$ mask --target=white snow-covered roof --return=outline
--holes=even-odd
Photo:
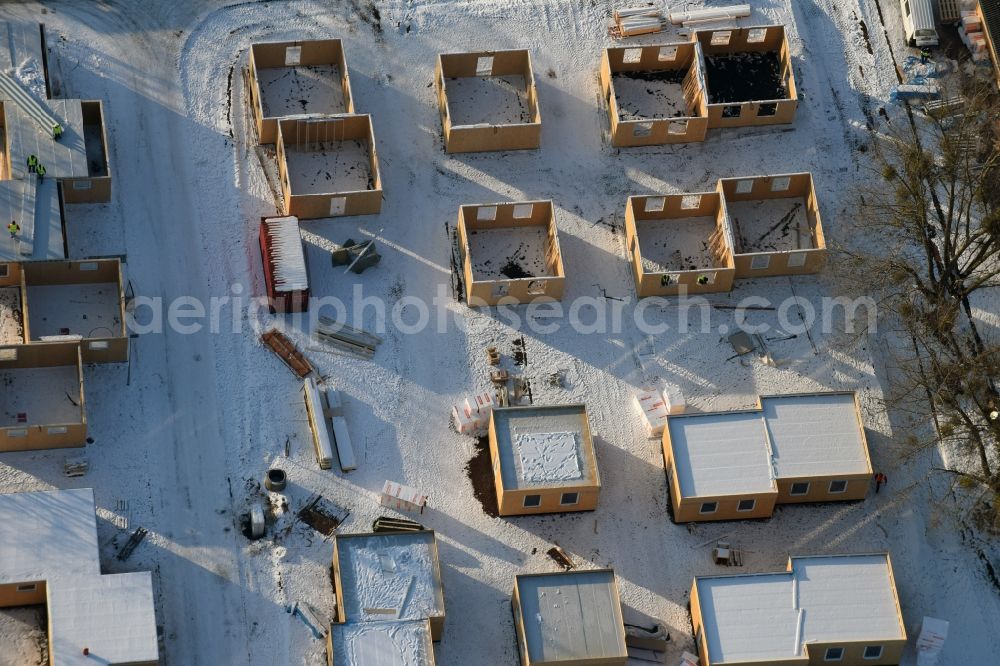
[[[431,630],[429,620],[409,620],[403,621],[369,622],[337,624],[331,626],[334,666],[434,666],[434,658]]]
[[[4,494],[0,495],[0,584],[45,581],[56,575],[66,577],[100,575],[96,519],[92,489],[74,489],[70,490]]]
[[[278,292],[300,291],[308,289],[308,278],[303,247],[299,229],[298,218],[293,216],[266,218],[265,223],[270,244],[270,252],[273,269],[274,288]]]
[[[620,657],[627,657],[621,608],[613,570],[599,570],[535,575],[524,575],[515,577],[520,607],[519,619],[523,625],[527,650],[531,663],[540,663]]]
[[[110,575],[62,578],[48,586],[48,617],[52,628],[50,661],[54,664],[92,666],[96,658],[101,663],[156,663],[159,657],[151,576],[149,571]],[[83,654],[83,648],[88,648],[89,656]]]
[[[444,602],[435,534],[431,531],[378,534],[337,535],[336,539],[340,582],[347,622],[377,622],[389,620],[418,620],[444,615]]]
[[[51,663],[91,665],[98,659],[103,663],[156,663],[159,658],[151,575],[147,572],[110,575],[101,575],[94,498],[91,488],[0,495],[0,584],[44,583],[47,596]],[[83,656],[83,648],[89,648],[90,656]]]
[[[505,490],[538,487],[592,486],[599,483],[593,444],[585,405],[560,405],[501,408],[493,408],[493,419],[500,462],[501,477]]]
[[[887,554],[791,557],[791,572],[696,578],[696,585],[709,658],[712,663],[764,662],[803,656],[810,643],[830,644],[871,641],[873,645],[906,638],[898,608],[895,588]]]
[[[85,143],[81,100],[51,99],[39,102],[58,120],[64,131],[60,139],[54,141],[50,127],[45,129],[16,103],[6,103],[4,109],[7,119],[6,129],[12,158],[11,165],[14,171],[27,177],[36,177],[32,174],[27,174],[26,157],[34,153],[45,168],[47,178],[86,178],[90,175]]]
[[[772,396],[760,398],[773,450],[775,473],[778,478],[794,478],[841,474],[865,474],[871,471],[862,425],[858,419],[854,393],[825,393],[815,394]]]
[[[676,470],[682,497],[714,496],[747,493],[764,493],[776,490],[765,438],[765,428],[761,414],[755,411],[742,412],[697,414],[668,418],[667,426]]]

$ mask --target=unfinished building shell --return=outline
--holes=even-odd
[[[646,46],[607,48],[603,53],[600,72],[603,97],[608,104],[612,145],[623,147],[704,141],[708,127],[708,114],[705,92],[703,55],[698,41]]]
[[[277,141],[278,121],[287,118],[312,117],[354,113],[354,106],[345,54],[340,39],[257,43],[250,46],[247,66],[248,98],[260,143],[273,144]]]
[[[460,207],[458,219],[458,239],[464,277],[467,303],[472,306],[525,303],[543,299],[558,300],[562,297],[565,277],[552,201],[527,201],[490,204],[465,205]]]
[[[809,274],[819,272],[826,263],[826,246],[814,183],[810,172],[739,178],[719,179],[717,190],[723,198],[732,236],[736,278],[746,278],[781,275]]]
[[[794,121],[798,97],[790,56],[789,44],[783,25],[765,26],[698,31],[694,34],[705,56],[705,79],[709,128],[786,124]]]
[[[375,214],[381,211],[382,187],[371,117],[365,115],[344,115],[326,118],[281,120],[278,125],[277,158],[283,201],[283,214],[309,219],[349,215]]]
[[[627,246],[639,297],[693,293],[725,292],[731,289],[735,271],[733,255],[728,239],[725,206],[721,196],[715,192],[630,197],[626,207],[625,228]]]
[[[528,50],[509,50],[444,54],[438,56],[435,78],[446,151],[450,153],[530,149],[540,147],[541,121],[536,87]]]

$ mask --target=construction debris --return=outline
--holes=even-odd
[[[614,25],[609,28],[609,35],[619,39],[638,35],[658,33],[664,30],[667,24],[660,10],[652,6],[637,8],[621,8],[614,11]]]
[[[625,641],[627,646],[645,649],[662,653],[666,651],[670,636],[665,627],[662,623],[657,623],[649,627],[625,623]]]
[[[375,519],[372,524],[372,530],[377,533],[421,531],[425,529],[421,524],[411,520],[382,516]]]
[[[575,568],[575,564],[569,554],[557,544],[556,544],[547,551],[547,555],[567,571]]]
[[[489,364],[493,366],[499,365],[500,361],[500,355],[496,347],[491,346],[486,349],[487,356]]]
[[[261,335],[262,342],[272,350],[299,378],[304,378],[314,372],[311,364],[286,335],[276,329],[272,328]]]
[[[255,502],[251,507],[249,515],[249,528],[250,538],[255,540],[264,536],[266,522],[263,508],[260,503]]]
[[[491,383],[496,387],[499,387],[506,384],[509,380],[509,372],[505,369],[499,369],[501,370],[491,371],[490,376]]]
[[[116,503],[116,514],[114,519],[114,523],[117,528],[121,530],[127,530],[129,526],[130,514],[128,501],[120,498]]]
[[[332,504],[321,495],[315,493],[298,512],[297,517],[304,523],[325,536],[331,536],[350,513]]]
[[[332,266],[348,265],[348,270],[360,275],[367,268],[375,266],[380,262],[381,258],[376,249],[374,238],[363,243],[357,243],[352,239],[347,239],[342,246],[331,253]]]
[[[89,468],[89,464],[88,459],[84,456],[78,456],[74,457],[67,457],[64,462],[64,472],[66,476],[72,478],[84,476],[87,472]]]
[[[327,622],[321,618],[319,612],[307,603],[298,601],[290,606],[286,606],[286,611],[294,616],[298,616],[311,632],[316,639],[321,640],[326,637],[325,627],[328,626]]]
[[[743,566],[742,550],[737,547],[733,547],[729,542],[719,541],[713,549],[712,554],[713,560],[717,565],[728,566]]]
[[[317,341],[323,344],[332,346],[365,359],[371,359],[374,355],[377,346],[383,342],[382,338],[361,329],[355,328],[344,323],[338,322],[328,317],[320,317],[314,336]]]
[[[127,560],[149,532],[144,527],[138,527],[130,536],[125,545],[121,548],[116,557],[119,561],[123,561]]]

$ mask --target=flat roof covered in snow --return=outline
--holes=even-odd
[[[503,486],[507,490],[540,487],[594,486],[599,484],[594,448],[585,405],[568,405],[496,408],[491,412],[500,462],[500,470]]]
[[[791,571],[779,573],[700,577],[695,580],[709,660],[713,663],[763,662],[804,656],[809,643],[831,644],[870,641],[875,644],[906,639],[899,608],[888,554],[791,557]]]
[[[673,459],[682,496],[687,497],[710,496],[750,493],[765,493],[777,490],[765,439],[765,427],[761,414],[756,411],[695,414],[667,418],[667,427]]]
[[[335,624],[331,626],[332,660],[334,666],[434,666],[434,657],[431,631],[429,620],[415,620]]]
[[[111,664],[156,663],[159,657],[151,574],[146,572],[62,578],[48,588],[48,617],[52,628],[50,661],[57,664],[91,666],[96,662]],[[88,647],[90,655],[84,656],[82,647]]]
[[[793,478],[812,477],[836,474],[865,474],[871,472],[865,436],[853,393],[822,393],[797,395],[765,396],[760,398],[773,452],[775,475],[779,478]]]
[[[34,178],[34,174],[28,174],[25,159],[32,154],[36,155],[46,171],[46,177],[55,179],[68,178],[86,178],[90,176],[84,133],[83,111],[80,100],[50,99],[42,102],[63,127],[63,134],[58,141],[53,139],[51,128],[44,128],[15,103],[4,104],[4,111],[7,117],[6,129],[10,151],[12,169],[17,173]]]
[[[544,663],[581,660],[593,660],[627,656],[624,629],[619,596],[614,573],[611,569],[547,574],[518,575],[515,580],[520,606],[519,621],[523,626],[527,652],[532,663]]]
[[[390,620],[421,620],[444,615],[444,602],[436,539],[433,531],[421,531],[379,534],[351,534],[335,536],[339,583],[347,622],[374,622]]]
[[[89,489],[21,493],[0,494],[0,584],[45,581],[54,575],[67,576],[99,576],[97,528],[93,491]]]

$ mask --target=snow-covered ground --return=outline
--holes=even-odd
[[[351,512],[340,531],[367,531],[380,510],[376,498],[386,478],[417,487],[431,496],[421,521],[438,533],[447,618],[436,656],[442,666],[517,663],[509,600],[515,573],[555,570],[545,551],[556,541],[583,566],[612,566],[618,574],[626,622],[664,621],[673,637],[670,660],[694,645],[686,605],[693,575],[726,572],[710,563],[710,546],[721,537],[744,548],[744,572],[783,569],[788,555],[891,550],[906,627],[914,635],[924,614],[952,621],[943,664],[989,664],[1000,654],[1000,602],[979,558],[963,541],[952,519],[953,506],[927,478],[935,454],[916,454],[896,435],[895,416],[882,408],[886,339],[819,330],[785,339],[798,309],[750,311],[748,324],[769,324],[770,351],[785,363],[776,368],[731,357],[732,310],[691,311],[691,328],[679,327],[686,313],[672,304],[637,308],[621,230],[626,198],[630,194],[710,190],[719,177],[812,170],[829,242],[846,244],[853,185],[869,177],[863,145],[896,80],[889,48],[903,54],[897,2],[886,0],[753,0],[753,23],[786,23],[801,101],[794,126],[710,132],[706,143],[619,151],[611,148],[596,73],[612,6],[607,0],[349,0],[345,2],[106,1],[3,5],[5,18],[46,23],[51,68],[62,96],[104,100],[114,189],[112,204],[68,208],[72,256],[127,254],[129,280],[139,296],[164,299],[257,296],[264,290],[256,238],[259,216],[275,213],[274,200],[249,133],[240,71],[252,42],[329,37],[343,38],[357,111],[372,114],[386,195],[380,216],[304,222],[313,295],[339,298],[352,310],[367,296],[387,303],[383,331],[373,303],[347,318],[385,337],[372,362],[308,351],[319,372],[341,391],[360,469],[348,474],[318,470],[311,448],[299,382],[256,338],[271,318],[236,315],[239,331],[230,333],[231,307],[222,308],[223,331],[145,333],[134,341],[131,364],[86,369],[90,473],[74,480],[62,476],[63,451],[0,455],[0,492],[87,486],[95,488],[105,572],[153,569],[166,664],[325,663],[324,646],[284,607],[300,600],[331,613],[330,541],[293,518],[313,492]],[[755,394],[831,389],[859,390],[875,467],[889,475],[889,488],[861,503],[783,507],[768,521],[680,526],[670,522],[659,442],[646,439],[629,395],[659,377],[680,386],[694,410],[749,407]],[[588,406],[603,488],[596,513],[504,519],[490,518],[478,507],[465,468],[475,444],[449,428],[449,408],[465,395],[488,390],[487,345],[498,346],[505,366],[532,379],[535,404],[583,402]],[[448,226],[462,203],[553,198],[567,276],[564,314],[555,332],[527,326],[524,310],[469,309],[450,298]],[[432,83],[435,53],[495,48],[528,48],[536,76],[544,128],[540,151],[446,156]],[[820,299],[839,290],[829,275],[739,281],[733,293],[709,299],[723,306],[756,295],[776,305],[795,295],[820,310]],[[247,542],[237,522],[272,464],[288,471],[287,510],[279,503],[267,540]],[[379,233],[382,264],[359,275],[329,266],[329,245]],[[127,503],[129,524],[150,533],[126,563],[112,557],[127,536],[114,522],[120,499]],[[568,323],[591,324],[596,308],[623,315],[616,330],[579,332]],[[422,314],[413,297],[428,303],[441,294],[427,331],[404,333]],[[278,320],[304,348],[309,322]],[[528,365],[512,365],[513,339],[525,335]],[[670,328],[648,335],[634,322],[637,314]],[[6,642],[27,650],[37,643],[21,638]],[[555,371],[566,377],[562,387],[545,381]],[[5,663],[31,663],[28,652]]]

